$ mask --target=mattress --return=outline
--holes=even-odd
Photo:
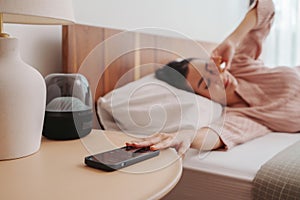
[[[275,155],[289,146],[300,140],[300,134],[276,133],[270,133],[270,134],[260,137],[227,151],[215,151],[198,153],[196,150],[191,149],[187,152],[183,161],[184,168],[182,177],[177,186],[163,199],[200,199],[209,200],[220,199],[224,200],[229,199],[247,200],[251,199],[252,181],[260,167]]]

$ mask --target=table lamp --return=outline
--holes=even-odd
[[[46,88],[44,79],[38,71],[23,61],[20,56],[18,44],[18,40],[3,32],[3,23],[8,23],[58,25],[73,23],[74,19],[72,0],[0,0],[0,92],[0,160],[14,159],[30,155],[38,151],[40,147],[42,134],[43,123],[45,111],[46,97]]]

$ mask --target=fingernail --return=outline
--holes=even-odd
[[[150,146],[150,150],[154,151],[158,149],[155,148],[155,146]]]
[[[137,144],[133,142],[127,142],[126,145],[129,146],[135,146]]]

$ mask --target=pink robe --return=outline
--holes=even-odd
[[[257,0],[252,7],[257,6],[257,12],[258,20],[256,26],[252,29],[241,43],[235,54],[230,71],[236,78],[238,82],[238,86],[235,92],[250,106],[236,107],[225,107],[223,117],[218,121],[209,126],[219,134],[227,149],[255,138],[271,132],[285,132],[294,133],[300,131],[300,67],[293,68],[285,67],[268,68],[264,66],[263,62],[258,58],[262,50],[262,44],[269,32],[271,27],[274,15],[274,6],[272,0]]]

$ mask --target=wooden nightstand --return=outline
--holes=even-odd
[[[59,141],[48,140],[43,138],[41,149],[33,155],[20,159],[4,161],[0,161],[0,178],[1,182],[0,199],[14,200],[25,199],[31,200],[64,199],[80,200],[105,199],[159,199],[169,192],[176,184],[181,177],[182,169],[182,163],[174,150],[170,149],[162,151],[159,156],[128,167],[120,171],[107,172],[87,167],[84,163],[84,157],[94,153],[105,151],[119,146],[123,146],[126,141],[133,140],[124,133],[94,130],[89,135],[79,140]]]

